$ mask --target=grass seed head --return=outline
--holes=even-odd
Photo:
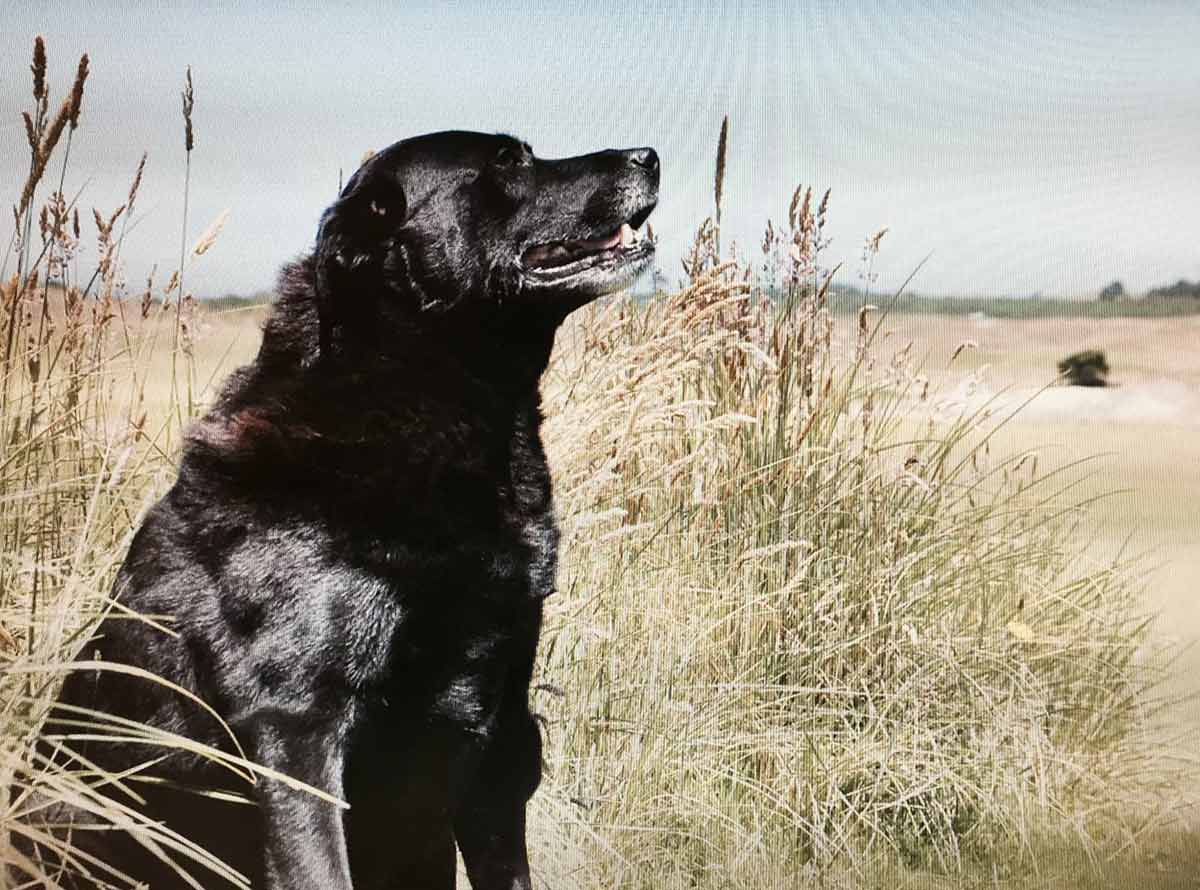
[[[185,151],[190,154],[194,147],[194,139],[192,115],[194,106],[194,92],[190,65],[186,67],[185,88],[181,94],[182,102],[182,109],[185,125]]]
[[[22,190],[21,197],[18,206],[18,217],[24,214],[31,204],[34,193],[43,176],[49,160],[61,137],[62,133],[70,118],[72,108],[70,95],[68,96],[46,130],[34,154],[32,166]]]
[[[126,204],[132,210],[142,178],[148,155],[144,152],[139,162],[129,190]]]
[[[198,239],[192,249],[192,254],[197,257],[201,256],[209,250],[219,237],[228,219],[230,211],[227,209],[222,211]]]
[[[68,113],[70,128],[73,132],[77,128],[79,115],[81,111],[84,87],[89,71],[89,56],[85,53],[80,59],[77,69],[76,76],[71,89],[69,100],[70,109]]]
[[[716,165],[714,187],[714,193],[717,225],[720,224],[722,207],[723,187],[726,169],[728,128],[729,122],[727,114],[723,119],[719,135],[716,157]]]
[[[45,101],[47,97],[47,89],[45,79],[47,64],[44,42],[42,36],[38,34],[35,38],[31,71],[33,75],[33,97],[40,102]]]

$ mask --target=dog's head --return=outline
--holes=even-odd
[[[483,305],[500,312],[505,304],[558,319],[594,298],[627,287],[653,260],[654,244],[636,232],[657,204],[659,161],[653,149],[611,150],[556,160],[538,159],[527,144],[510,136],[451,131],[402,140],[368,159],[347,183],[340,196],[322,217],[316,248],[316,281],[323,349],[334,326],[359,318],[368,323],[378,312],[436,316]]]

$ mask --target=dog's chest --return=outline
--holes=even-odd
[[[525,569],[527,588],[527,595],[532,599],[543,600],[554,592],[559,533],[553,512],[549,510],[536,516],[528,518],[521,526],[520,537],[526,548],[528,562]]]
[[[387,714],[421,715],[441,725],[485,735],[515,677],[528,676],[535,652],[543,600],[554,591],[558,533],[553,510],[548,470],[534,422],[517,423],[507,448],[456,455],[431,468],[428,485],[412,496],[363,501],[370,509],[316,517],[304,523],[268,527],[243,539],[224,564],[221,611],[230,630],[229,662],[240,683],[257,683],[266,702],[282,695],[300,699],[342,688],[387,726]]]
[[[540,600],[554,592],[559,533],[554,513],[550,474],[535,424],[519,425],[510,442],[509,473],[511,488],[505,501],[504,522],[517,541],[516,551],[522,564],[527,597]]]
[[[435,595],[407,599],[408,612],[392,643],[388,684],[394,697],[405,698],[436,723],[475,735],[488,735],[506,695],[516,691],[524,702],[524,683],[513,686],[514,677],[527,676],[535,655],[543,600],[554,591],[559,534],[552,504],[549,473],[538,441],[519,437],[513,444],[507,476],[493,491],[498,525],[467,525],[478,538],[461,541],[461,552],[449,553],[440,576],[427,591]]]

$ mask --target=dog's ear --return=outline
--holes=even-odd
[[[360,169],[345,186],[338,200],[323,213],[317,233],[315,256],[315,293],[319,324],[319,357],[331,358],[337,329],[358,319],[369,317],[382,285],[381,271],[385,254],[390,247],[393,234],[404,221],[406,210],[405,195],[395,182],[381,182]]]

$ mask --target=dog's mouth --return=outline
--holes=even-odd
[[[607,259],[617,259],[624,253],[636,249],[640,246],[643,236],[628,223],[622,223],[618,230],[604,238],[584,240],[552,241],[531,247],[523,253],[521,260],[524,271],[545,272],[553,270],[563,270],[569,266]]]
[[[626,286],[647,264],[654,252],[654,242],[648,235],[638,231],[649,216],[654,205],[650,205],[622,223],[609,234],[599,238],[554,240],[535,244],[523,251],[520,257],[520,269],[529,279],[546,284],[556,283],[565,284],[571,279],[590,279],[603,277],[615,288]],[[596,280],[592,284],[601,285],[602,281]]]

